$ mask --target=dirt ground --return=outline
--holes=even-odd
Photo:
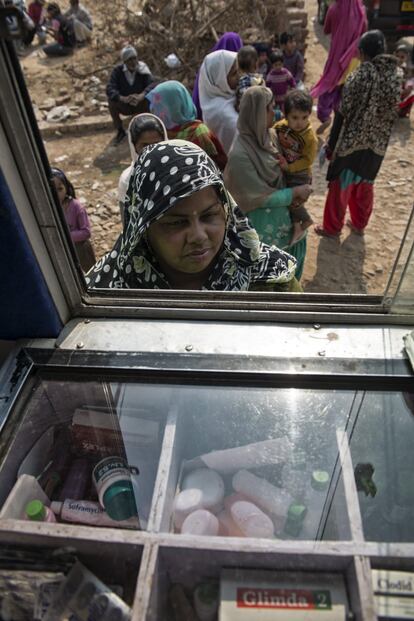
[[[383,294],[413,205],[414,143],[413,139],[414,119],[401,119],[396,122],[385,159],[375,185],[375,205],[373,214],[364,238],[354,234],[345,226],[339,241],[319,238],[312,229],[308,237],[308,249],[302,283],[307,292],[326,292]],[[45,139],[45,145],[51,164],[63,168],[74,185],[78,195],[87,207],[93,228],[93,241],[97,258],[111,248],[121,229],[121,224],[117,199],[117,186],[120,173],[130,162],[127,141],[116,147],[112,144],[113,132],[111,128],[91,134],[63,136]],[[117,63],[117,50],[109,45],[105,48],[90,47],[79,50],[69,59],[46,60],[39,57],[37,50],[21,61],[33,102],[39,107],[47,97],[56,97],[67,91],[72,95],[71,106],[76,96],[88,106],[88,91],[95,98],[94,109],[81,108],[81,115],[100,112],[104,121],[108,118],[105,112],[103,92],[109,65]],[[329,38],[323,35],[321,26],[316,21],[316,0],[306,0],[309,17],[309,33],[306,55],[306,85],[311,86],[319,78],[326,60]],[[314,192],[307,204],[315,222],[321,222],[326,191],[325,169],[321,170],[316,162],[314,169]],[[102,84],[92,84],[89,76],[79,78],[73,72],[84,72],[88,64],[103,70],[98,73]],[[84,2],[94,14],[92,0]],[[79,115],[74,105],[73,116]],[[315,129],[319,125],[314,114]],[[150,65],[151,59],[144,58]]]

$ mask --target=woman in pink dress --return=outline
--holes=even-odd
[[[358,45],[360,38],[367,28],[366,12],[362,0],[336,0],[329,6],[324,25],[324,32],[331,35],[331,43],[327,59],[322,76],[310,92],[313,99],[318,98],[317,116],[321,123],[316,133],[322,133],[327,126],[329,126],[332,112],[338,109],[341,98],[341,88],[350,70],[357,67]]]

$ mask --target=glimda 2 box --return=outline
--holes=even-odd
[[[344,580],[342,574],[322,573],[311,573],[232,569],[223,569],[221,573],[219,621],[264,621],[269,620],[288,621],[345,621],[348,611],[348,605]]]

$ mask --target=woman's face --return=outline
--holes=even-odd
[[[134,145],[136,153],[140,154],[143,149],[147,146],[163,141],[164,138],[160,135],[158,131],[154,130],[146,130],[141,133],[138,138]]]
[[[66,196],[66,188],[62,180],[58,177],[54,177],[53,181],[59,200],[60,203],[62,206]]]
[[[152,249],[167,277],[173,274],[176,278],[181,274],[194,275],[208,270],[212,265],[223,244],[226,226],[224,208],[214,188],[210,187],[201,190],[188,197],[181,200],[173,207],[158,221],[150,225],[148,232],[148,240]]]
[[[238,66],[237,59],[236,59],[227,75],[227,80],[229,87],[233,90],[237,89],[239,76],[238,73]]]

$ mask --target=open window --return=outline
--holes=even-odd
[[[11,41],[3,38],[1,42],[0,73],[0,115],[1,167],[35,254],[53,297],[57,299],[62,317],[112,314],[116,315],[164,317],[172,311],[176,317],[215,316],[237,318],[240,311],[250,310],[258,320],[278,317],[297,320],[299,316],[315,321],[328,321],[335,317],[358,314],[361,321],[389,321],[410,322],[414,307],[413,296],[414,247],[412,205],[412,162],[396,158],[391,144],[390,159],[383,166],[383,173],[378,182],[389,190],[387,203],[377,201],[375,217],[379,220],[363,239],[350,233],[342,244],[335,245],[329,240],[318,240],[311,234],[308,244],[309,269],[303,276],[304,294],[276,293],[232,293],[173,291],[88,289],[51,183],[50,163],[65,162],[70,168],[88,170],[91,166],[91,155],[84,155],[86,141],[92,150],[94,144],[93,134],[72,137],[60,136],[43,139],[46,134],[40,131],[20,64]],[[109,197],[104,210],[101,200],[94,193],[95,208],[91,219],[102,223],[101,214],[105,213],[108,238],[96,254],[109,250],[121,227],[114,190],[117,186],[119,166],[100,174],[96,181],[101,191]],[[323,205],[323,179],[318,173],[316,199],[318,208]],[[402,185],[406,188],[403,201],[393,199],[394,191]],[[66,153],[65,147],[72,140],[71,153]],[[404,137],[400,132],[393,140],[402,141]]]

